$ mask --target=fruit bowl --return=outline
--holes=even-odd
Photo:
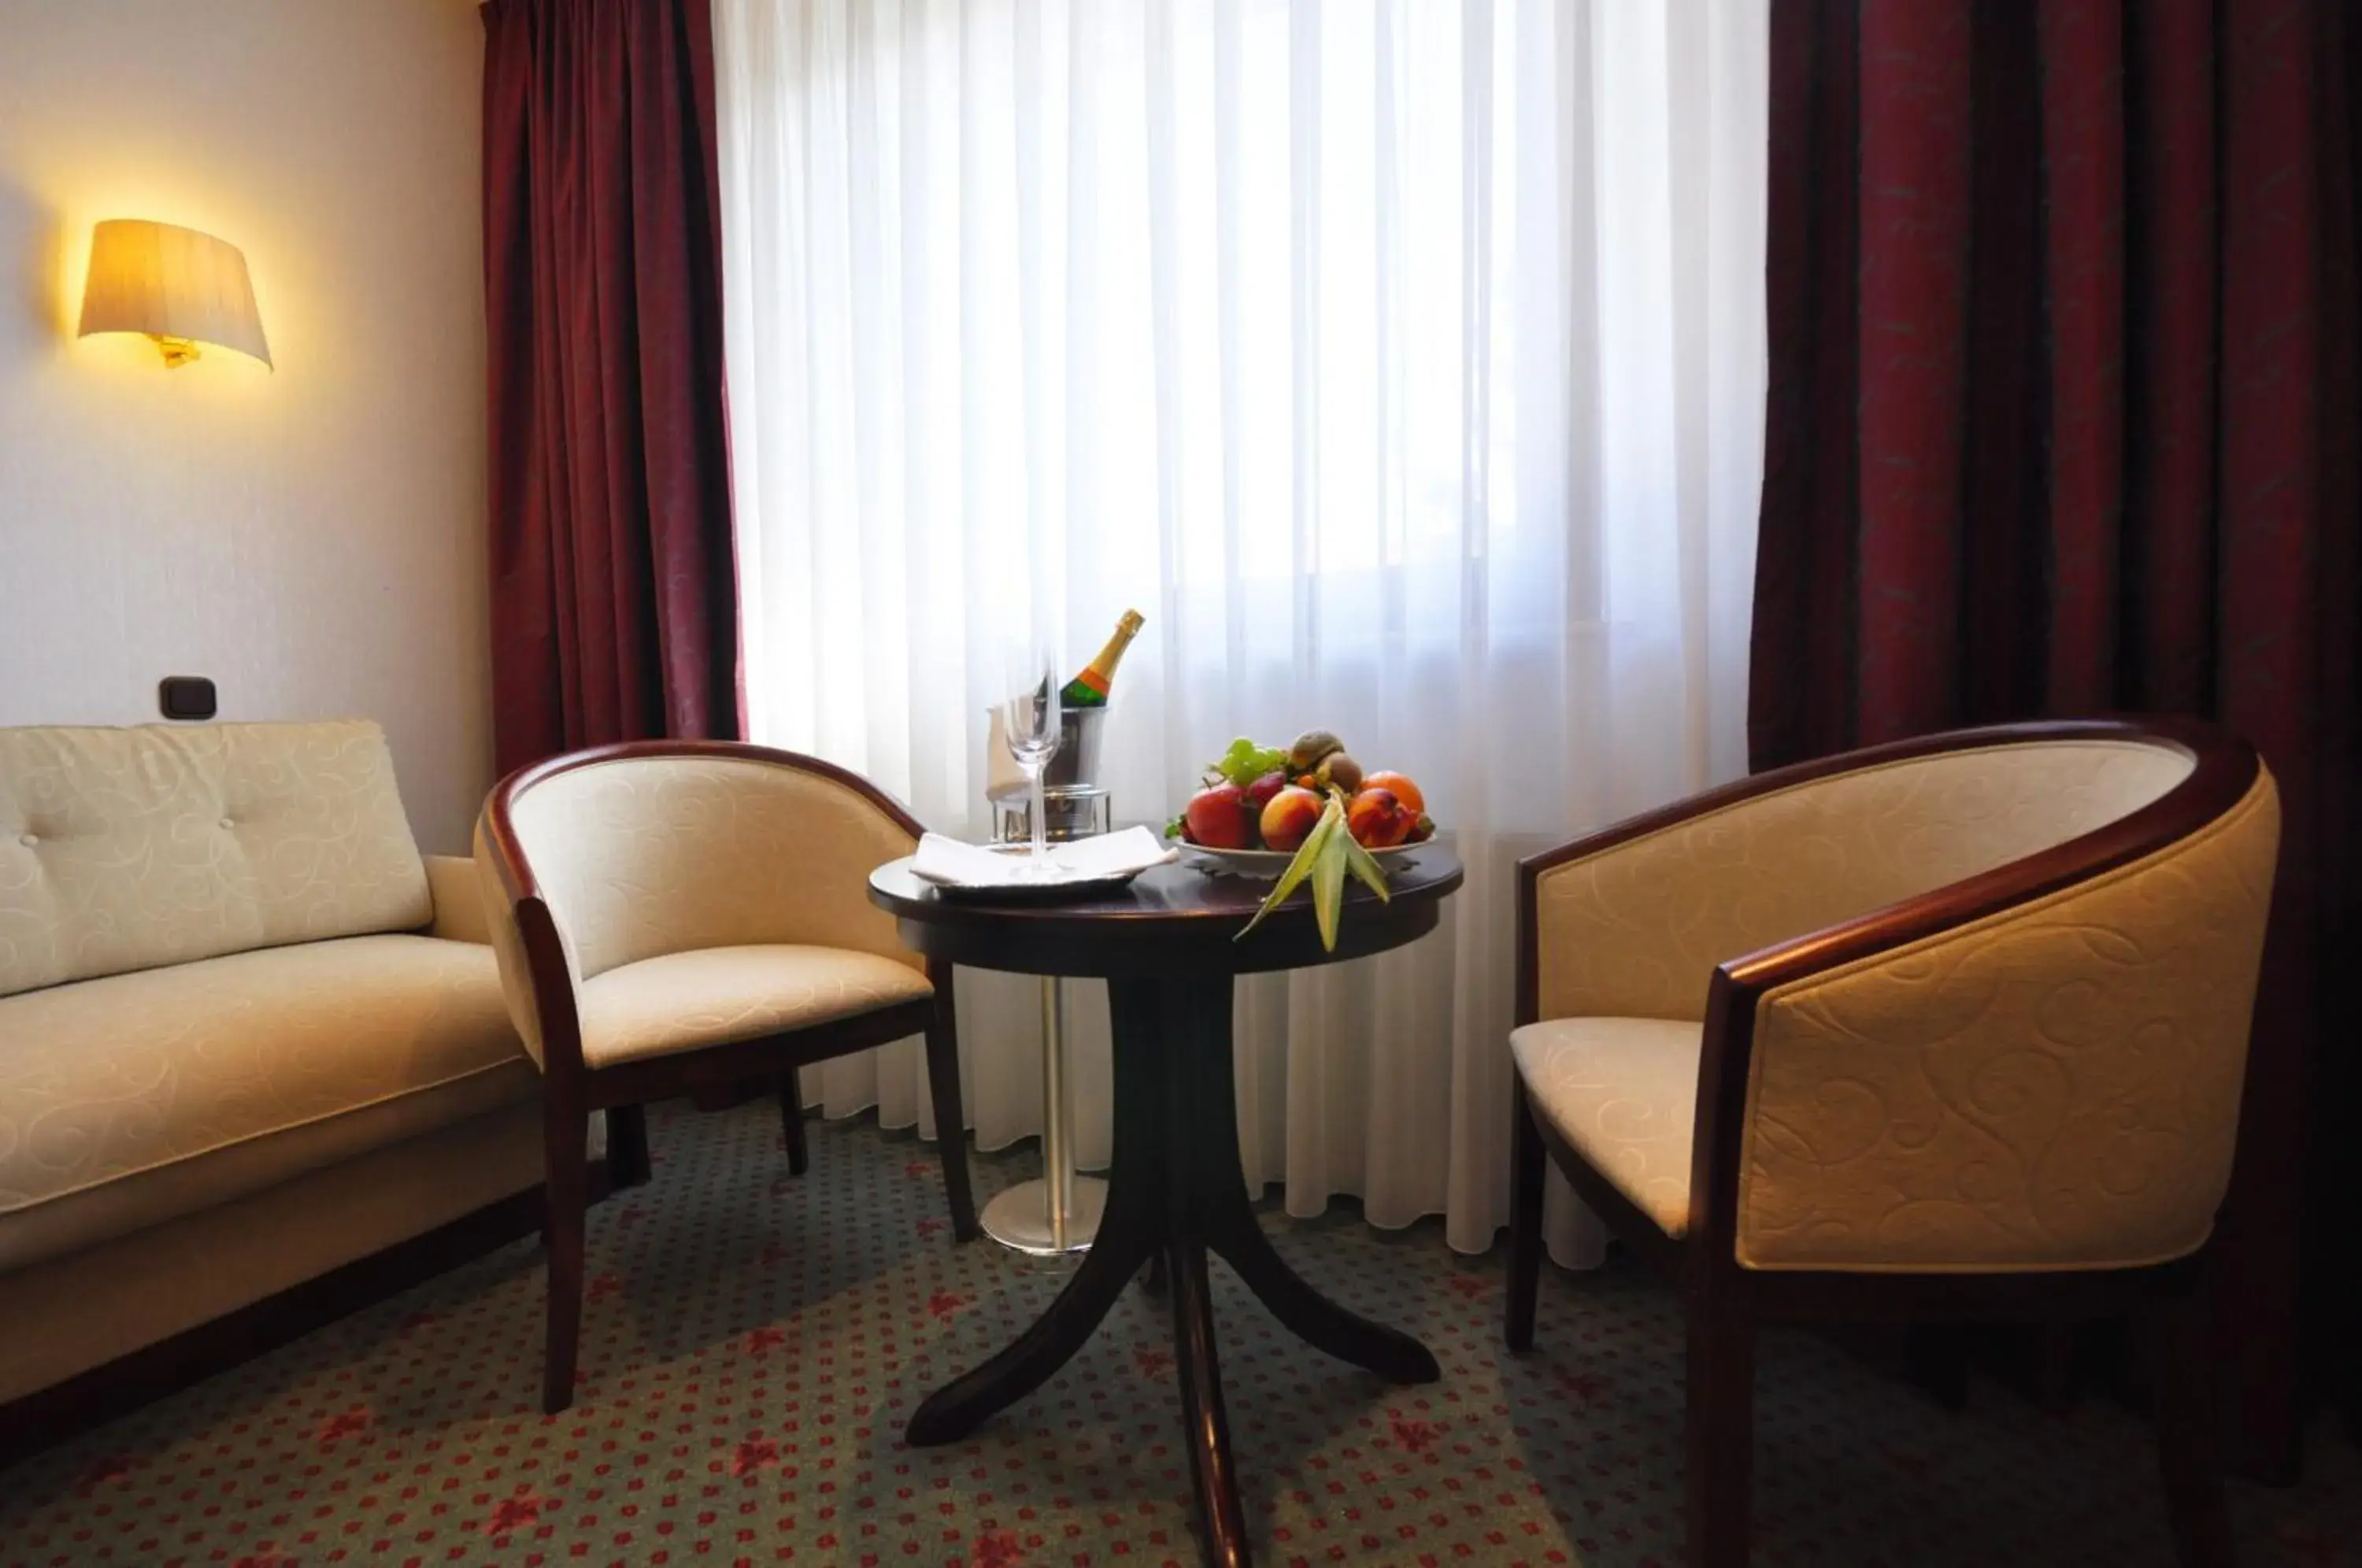
[[[1188,863],[1208,873],[1231,876],[1245,880],[1275,881],[1296,857],[1295,852],[1263,849],[1220,849],[1194,844],[1177,837],[1166,840]],[[1392,865],[1413,856],[1427,845],[1421,843],[1369,849],[1368,853],[1382,865]]]
[[[1365,771],[1330,731],[1313,729],[1285,748],[1265,746],[1242,736],[1207,767],[1201,787],[1166,830],[1166,835],[1199,871],[1274,884],[1238,937],[1244,938],[1300,886],[1308,890],[1323,946],[1333,953],[1346,880],[1359,881],[1382,903],[1389,899],[1387,861],[1408,854],[1433,838],[1436,824],[1426,813],[1423,793],[1410,778],[1391,770]]]

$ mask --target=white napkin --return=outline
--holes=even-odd
[[[922,834],[910,867],[913,876],[932,883],[966,887],[1040,886],[1121,876],[1175,861],[1179,856],[1142,825],[1118,832],[1051,845],[1039,862],[1029,854],[994,851],[930,832]]]

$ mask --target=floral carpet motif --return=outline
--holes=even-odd
[[[523,1242],[0,1474],[0,1564],[206,1564],[915,1563],[957,1568],[1194,1564],[1198,1551],[1163,1304],[1135,1289],[1065,1372],[965,1443],[924,1452],[902,1444],[901,1427],[923,1396],[1013,1339],[1047,1305],[1061,1279],[985,1243],[951,1244],[933,1152],[861,1121],[814,1129],[811,1173],[789,1177],[774,1118],[759,1104],[720,1115],[657,1114],[655,1181],[593,1209],[579,1399],[557,1419],[538,1413],[542,1276],[535,1245]],[[1502,1258],[1453,1255],[1433,1224],[1382,1234],[1342,1206],[1322,1220],[1265,1220],[1286,1257],[1337,1300],[1421,1335],[1444,1367],[1440,1384],[1396,1389],[1295,1341],[1217,1264],[1215,1284],[1230,1418],[1258,1560],[1268,1564],[1569,1564],[1609,1568],[1679,1563],[1683,1333],[1676,1297],[1630,1265],[1546,1277],[1537,1352],[1513,1358],[1499,1344]],[[2165,1564],[2171,1556],[2146,1429],[2103,1399],[2051,1416],[1988,1384],[1957,1414],[1816,1336],[1768,1334],[1758,1393],[1757,1562],[1819,1565]],[[2247,1562],[2315,1568],[2362,1561],[2362,1456],[2324,1432],[2301,1489],[2233,1491]],[[977,1161],[981,1198],[1031,1173],[1023,1152]]]

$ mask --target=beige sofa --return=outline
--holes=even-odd
[[[0,1411],[28,1424],[27,1397],[540,1184],[539,1079],[512,1029],[470,861],[419,854],[405,821],[385,739],[374,723],[342,722],[172,727],[0,729]],[[17,1430],[15,1442],[38,1444],[55,1433]]]

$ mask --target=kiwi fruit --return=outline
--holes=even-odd
[[[1312,771],[1329,756],[1343,751],[1342,742],[1331,733],[1321,730],[1312,730],[1300,734],[1292,745],[1288,754],[1288,771],[1292,776]]]

